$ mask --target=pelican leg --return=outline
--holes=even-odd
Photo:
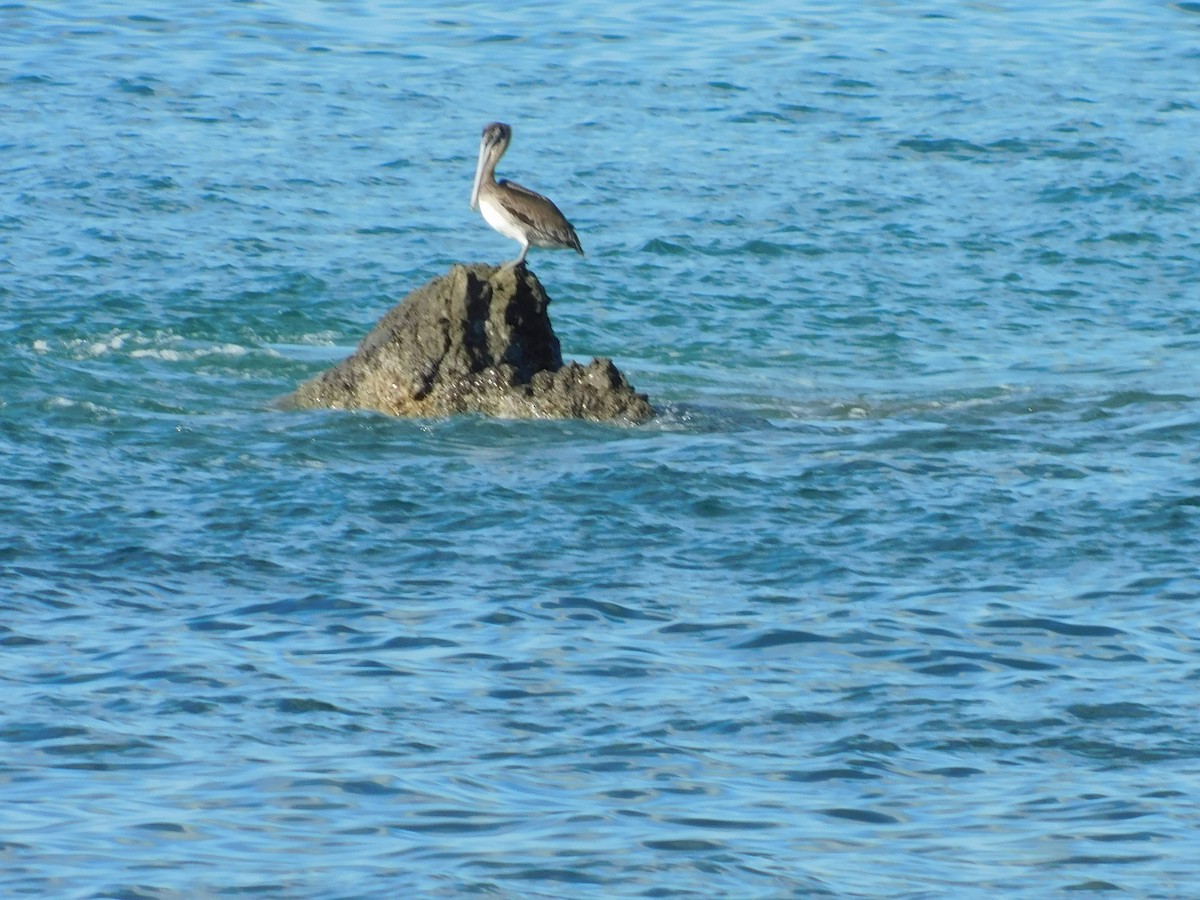
[[[529,242],[525,241],[521,245],[521,251],[518,257],[512,260],[502,264],[501,268],[515,268],[524,265],[526,256],[530,246]]]

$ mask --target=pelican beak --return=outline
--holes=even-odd
[[[488,141],[486,137],[481,141],[479,153],[470,200],[470,208],[474,210],[478,208],[479,193],[483,182],[488,151]]]

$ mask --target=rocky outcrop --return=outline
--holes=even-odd
[[[594,359],[587,366],[564,362],[546,310],[550,301],[536,275],[524,268],[454,265],[449,272],[412,292],[377,323],[350,357],[296,388],[281,404],[293,408],[370,409],[401,417],[440,417],[467,412],[506,418],[579,418],[600,421],[642,422],[654,414],[645,394],[636,393],[609,359]]]

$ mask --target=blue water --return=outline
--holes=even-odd
[[[1200,168],[1200,3],[692,3],[676,11],[620,0],[543,4],[353,2],[17,3],[0,8],[0,894],[65,897],[892,897],[1200,894]],[[457,261],[502,261],[517,250],[467,207],[480,128],[499,118],[516,131],[499,173],[549,194],[575,223],[588,256],[533,250],[566,358],[610,355],[662,413],[646,427],[485,420],[397,421],[373,414],[276,412],[272,400],[346,355],[394,301]]]

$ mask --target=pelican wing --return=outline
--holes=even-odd
[[[524,227],[531,243],[537,246],[552,248],[571,248],[583,255],[584,251],[574,228],[554,203],[545,196],[509,180],[501,180],[496,185],[501,189],[499,200],[511,217]]]

